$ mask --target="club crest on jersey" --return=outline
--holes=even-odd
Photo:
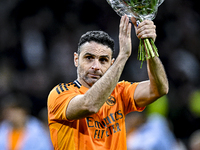
[[[115,105],[116,101],[116,99],[112,96],[111,96],[107,99],[106,103],[110,106],[111,106]]]

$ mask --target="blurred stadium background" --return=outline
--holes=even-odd
[[[14,91],[19,91],[24,93],[29,96],[33,104],[31,111],[32,115],[39,117],[41,110],[46,108],[47,98],[50,90],[56,85],[61,82],[70,82],[76,80],[76,69],[73,63],[73,54],[77,49],[77,44],[81,35],[87,31],[92,30],[102,30],[107,32],[115,41],[116,57],[118,53],[118,33],[120,17],[115,13],[105,0],[61,0],[57,1],[37,0],[0,0],[0,95],[1,99],[8,94]],[[170,85],[170,90],[163,103],[158,106],[156,104],[149,107],[147,113],[158,112],[166,117],[171,124],[172,130],[176,137],[187,143],[189,138],[192,133],[200,128],[200,10],[198,6],[199,2],[196,0],[166,0],[159,8],[158,13],[154,21],[157,28],[157,39],[155,43],[159,50],[160,58],[165,66]],[[140,63],[137,59],[138,40],[136,37],[133,28],[132,32],[133,52],[125,68],[121,79],[132,81],[139,81],[148,79],[145,64],[140,70]]]

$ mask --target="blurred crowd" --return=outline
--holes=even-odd
[[[28,113],[38,121],[43,123],[42,127],[48,124],[44,121],[47,116],[46,109],[47,97],[51,89],[60,82],[70,82],[76,80],[76,69],[73,63],[73,54],[77,49],[78,42],[81,35],[90,30],[102,30],[107,32],[115,41],[116,52],[114,56],[116,57],[118,53],[118,33],[120,17],[116,14],[105,0],[62,0],[58,1],[36,0],[1,0],[0,3],[0,107],[4,106],[5,97],[14,93],[22,93],[29,98],[32,105]],[[157,15],[154,21],[157,33],[157,38],[155,43],[159,51],[160,57],[166,70],[169,81],[170,89],[165,102],[162,106],[153,105],[148,108],[152,108],[151,112],[155,112],[160,109],[157,113],[161,115],[168,122],[173,138],[180,142],[186,149],[197,150],[191,146],[200,143],[199,128],[200,130],[200,12],[197,0],[167,0],[159,7]],[[137,59],[138,40],[136,37],[133,28],[132,33],[133,53],[126,66],[122,75],[121,79],[132,81],[139,81],[148,79],[145,64],[140,70],[140,63]],[[0,112],[0,122],[4,122],[6,119],[3,114],[4,112]],[[163,109],[165,113],[162,115]]]

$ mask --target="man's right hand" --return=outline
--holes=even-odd
[[[127,55],[129,57],[131,54],[132,49],[131,36],[131,23],[129,23],[129,17],[125,15],[126,16],[123,16],[121,17],[119,33],[119,41],[120,51],[119,55]]]

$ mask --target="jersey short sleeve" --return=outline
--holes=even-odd
[[[139,111],[139,112],[144,110],[146,108],[144,107],[137,107],[135,102],[134,97],[135,90],[138,84],[139,84],[138,82],[134,83],[126,81],[122,81],[118,83],[118,86],[122,86],[123,88],[123,90],[121,94],[124,106],[124,111],[125,115],[133,111]]]
[[[71,121],[67,119],[66,114],[66,110],[69,103],[71,99],[77,95],[81,94],[74,89],[69,86],[67,86],[63,83],[64,84],[60,84],[54,88],[53,89],[50,93],[48,97],[48,109],[49,119],[52,120],[57,120],[55,121],[62,120],[66,120]]]

